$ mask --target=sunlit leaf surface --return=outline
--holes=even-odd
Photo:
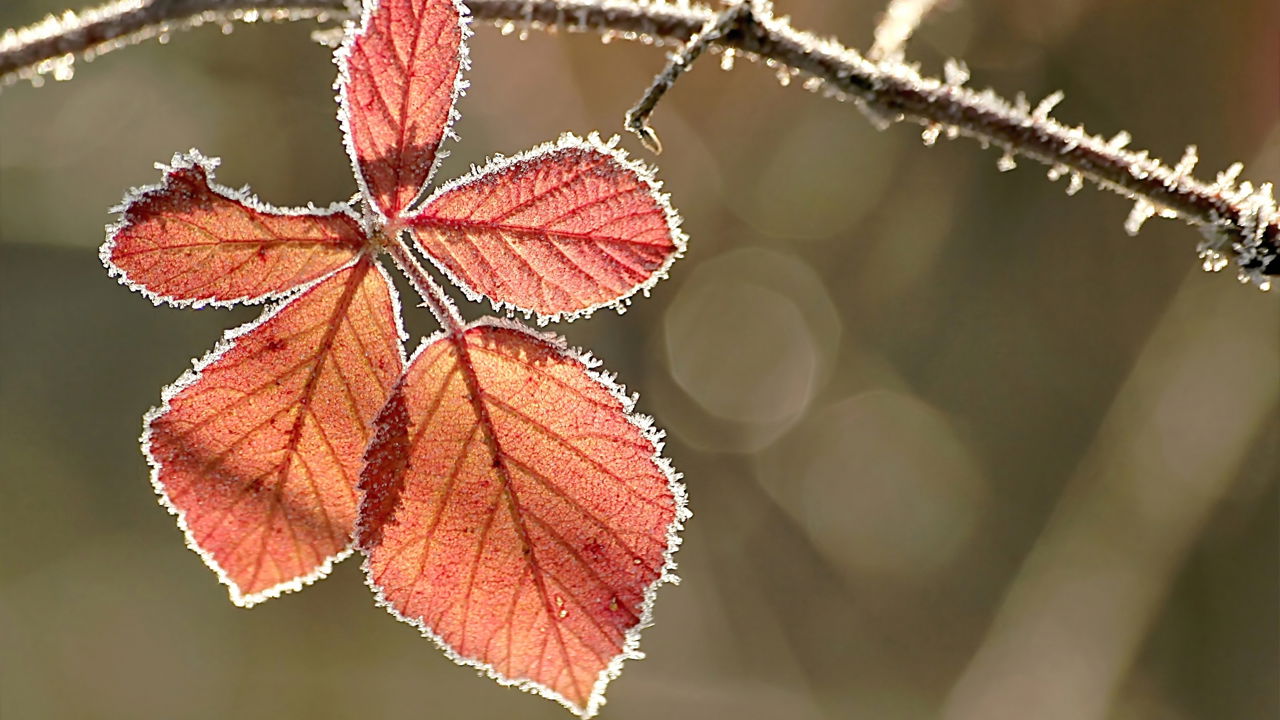
[[[102,259],[122,280],[153,298],[175,304],[224,304],[240,301],[254,301],[276,296],[319,278],[349,263],[365,244],[364,234],[354,217],[339,206],[329,210],[282,210],[273,208],[244,193],[213,184],[212,171],[218,162],[194,151],[174,158],[160,185],[144,188],[127,196],[121,208],[122,216],[102,249]]]
[[[459,339],[437,338],[421,350],[377,421],[378,430],[363,474],[360,541],[371,583],[392,612],[431,633],[457,660],[482,667],[501,681],[525,685],[588,716],[601,704],[605,684],[635,649],[639,629],[646,623],[655,588],[669,576],[675,533],[684,514],[682,491],[658,453],[657,438],[642,420],[629,415],[629,400],[565,347],[513,325],[478,324]]]
[[[410,204],[430,178],[441,141],[448,135],[464,54],[460,7],[451,0],[382,0],[374,11],[367,11],[361,29],[352,35],[338,55],[344,76],[339,83],[347,145],[363,187],[386,218],[395,218]]]
[[[156,488],[179,518],[191,544],[230,587],[233,602],[247,605],[302,586],[322,575],[350,549],[357,505],[356,484],[372,418],[382,406],[402,367],[398,319],[387,278],[371,260],[363,259],[309,289],[255,323],[230,333],[223,344],[165,392],[165,404],[148,416],[144,446],[153,464]]]
[[[499,303],[548,317],[586,311],[618,301],[656,282],[684,247],[677,218],[643,167],[628,162],[620,152],[593,139],[584,140],[570,135],[516,158],[500,161],[441,190],[411,221],[418,244],[458,282],[474,294],[482,294]]]

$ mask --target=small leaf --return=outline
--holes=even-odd
[[[101,249],[101,258],[114,275],[154,300],[177,305],[226,304],[257,301],[277,297],[328,274],[351,262],[366,243],[361,227],[345,206],[339,205],[326,210],[306,209],[285,210],[273,208],[242,192],[225,188],[211,182],[218,159],[204,157],[194,150],[185,155],[176,155],[165,171],[162,184],[139,189],[127,196],[120,209],[122,216]]]
[[[678,217],[645,168],[629,161],[611,145],[567,135],[558,142],[544,145],[516,158],[502,160],[440,189],[409,222],[420,247],[471,296],[486,295],[496,305],[538,314],[543,321],[586,312],[615,303],[657,282],[684,248]]]
[[[460,72],[466,66],[464,7],[454,0],[365,0],[362,25],[350,34],[336,56],[340,71],[338,83],[341,119],[347,146],[362,190],[384,218],[395,219],[418,196],[431,177],[441,144],[454,120],[454,101],[465,87]]]
[[[332,564],[349,554],[357,508],[356,485],[372,421],[403,367],[398,310],[388,278],[376,263],[364,257],[244,327],[230,332],[220,346],[164,392],[164,404],[147,415],[144,448],[153,466],[153,481],[167,506],[176,513],[191,545],[230,587],[232,602],[246,606],[300,587],[327,574]]]
[[[648,624],[656,587],[671,577],[678,530],[685,515],[683,489],[660,454],[659,436],[644,419],[629,415],[633,403],[612,382],[590,370],[592,362],[515,324],[474,324],[459,338],[445,337],[424,344],[379,417],[361,480],[362,497],[359,538],[370,583],[387,609],[435,639],[458,662],[479,667],[504,684],[516,684],[558,701],[586,718],[603,704],[604,689],[626,658],[637,657],[638,632]]]

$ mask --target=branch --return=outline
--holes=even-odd
[[[1176,217],[1200,227],[1206,238],[1199,246],[1206,269],[1219,270],[1234,261],[1240,279],[1268,289],[1271,276],[1280,275],[1280,216],[1269,183],[1238,182],[1238,163],[1209,184],[1193,178],[1194,147],[1175,168],[1126,147],[1129,135],[1122,133],[1109,140],[1063,124],[1049,115],[1062,95],[1054,94],[1033,109],[1021,96],[1011,103],[989,90],[979,92],[965,87],[967,74],[958,63],[949,64],[946,80],[921,76],[916,67],[892,60],[874,63],[838,43],[793,29],[786,21],[772,16],[765,1],[753,0],[753,12],[715,41],[713,48],[768,61],[785,72],[805,75],[804,87],[837,99],[852,100],[882,128],[904,119],[923,125],[926,144],[945,132],[947,137],[966,136],[1005,150],[999,167],[1009,170],[1019,155],[1048,165],[1051,179],[1070,176],[1069,194],[1076,192],[1086,179],[1135,201],[1125,229],[1132,233],[1150,216]],[[0,36],[0,80],[36,79],[47,73],[66,75],[74,59],[198,24],[242,20],[337,19],[349,15],[343,0],[121,0],[77,16],[73,12]],[[474,16],[510,28],[585,31],[653,44],[687,42],[717,16],[705,6],[672,5],[660,0],[466,0]]]
[[[722,39],[730,30],[741,27],[753,11],[751,2],[747,0],[737,3],[710,20],[699,32],[687,40],[681,50],[671,56],[666,67],[654,80],[640,100],[625,114],[624,127],[638,136],[642,144],[656,154],[661,154],[663,146],[648,121],[657,104],[683,73],[688,71],[700,55],[714,43]],[[732,55],[725,55],[731,62]]]
[[[39,86],[46,74],[63,81],[72,77],[76,58],[89,61],[106,52],[154,38],[166,38],[170,32],[188,29],[208,23],[275,21],[313,19],[321,22],[344,18],[349,14],[343,0],[115,0],[104,5],[79,12],[68,10],[23,28],[6,30],[0,38],[0,85],[7,85],[19,80],[28,80]]]

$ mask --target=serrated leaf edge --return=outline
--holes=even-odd
[[[665,584],[679,584],[674,556],[683,541],[678,534],[692,514],[687,505],[687,493],[680,474],[663,454],[665,432],[656,426],[651,416],[634,412],[639,395],[628,394],[624,386],[616,382],[615,376],[600,369],[601,361],[582,349],[569,346],[562,336],[535,330],[515,320],[495,317],[486,317],[466,325],[463,332],[480,327],[492,327],[520,332],[548,344],[558,352],[561,358],[581,365],[586,373],[618,401],[625,416],[653,446],[652,462],[666,478],[675,506],[674,516],[667,528],[667,543],[659,576],[644,589],[639,623],[625,631],[622,649],[598,675],[585,706],[580,706],[549,687],[527,678],[510,678],[501,674],[489,663],[459,654],[423,621],[402,615],[386,597],[374,580],[368,556],[362,563],[366,584],[373,593],[376,604],[397,619],[415,627],[456,664],[472,667],[499,684],[512,687],[555,701],[585,720],[596,715],[606,701],[605,694],[608,684],[620,674],[625,661],[645,657],[639,650],[640,632],[653,624],[653,609],[658,590]],[[447,338],[447,333],[440,331],[424,339],[406,362],[404,374],[391,391],[392,397],[401,388],[409,369],[423,351],[436,342]],[[383,428],[376,428],[370,447],[378,443],[383,433]],[[364,528],[358,514],[356,537],[362,536]]]
[[[333,86],[338,107],[337,116],[340,125],[343,143],[358,188],[367,208],[378,220],[380,225],[386,225],[390,220],[376,204],[374,195],[369,191],[361,169],[350,126],[350,106],[346,92],[350,81],[348,62],[355,41],[367,31],[370,19],[379,6],[379,0],[363,0],[363,9],[359,22],[347,21],[345,36],[342,43],[333,55],[333,62],[338,66],[338,74]],[[469,9],[462,0],[452,0],[459,17],[460,39],[458,50],[459,65],[454,81],[452,99],[448,117],[442,130],[441,143],[421,186],[412,201],[401,210],[401,217],[410,212],[428,192],[440,164],[450,153],[442,147],[445,140],[460,140],[453,128],[461,116],[456,106],[470,85],[463,75],[471,66],[468,42],[473,33],[471,26],[472,17]]]
[[[500,155],[492,156],[483,166],[473,166],[469,172],[437,187],[415,210],[420,213],[441,195],[482,180],[487,176],[502,172],[518,164],[529,162],[565,149],[579,149],[601,153],[638,177],[648,190],[651,197],[664,215],[674,250],[648,278],[625,294],[609,301],[592,305],[577,311],[546,314],[510,302],[497,300],[475,290],[459,278],[430,253],[422,252],[438,270],[470,300],[479,303],[487,299],[493,310],[511,316],[520,314],[542,326],[555,322],[586,318],[602,308],[609,308],[624,314],[635,294],[640,293],[647,297],[653,287],[668,276],[671,265],[686,253],[688,238],[682,229],[683,220],[671,204],[669,194],[663,191],[655,170],[642,162],[632,159],[619,145],[620,138],[615,135],[605,142],[596,131],[584,137],[571,133],[564,133],[557,140],[549,141],[509,157]]]
[[[150,482],[158,498],[158,503],[174,516],[188,549],[195,553],[228,589],[231,602],[238,607],[248,608],[269,599],[300,590],[329,575],[334,565],[350,556],[355,550],[355,532],[346,548],[332,555],[313,572],[255,593],[245,594],[211,554],[200,546],[186,520],[186,513],[172,503],[161,481],[162,464],[152,452],[152,422],[170,410],[172,400],[180,393],[200,380],[205,369],[217,361],[234,346],[239,338],[255,330],[276,316],[302,295],[337,274],[345,271],[362,261],[370,262],[382,276],[388,287],[399,341],[397,345],[403,366],[406,361],[403,342],[408,339],[403,325],[400,300],[391,277],[381,263],[362,253],[351,262],[290,292],[288,296],[264,311],[258,318],[227,330],[211,350],[197,360],[176,380],[163,388],[160,403],[143,415],[143,430],[140,440],[141,449],[150,467]]]
[[[335,202],[324,208],[309,205],[302,207],[277,207],[263,201],[249,191],[247,187],[236,189],[221,185],[215,181],[215,171],[221,162],[220,158],[203,155],[199,150],[193,148],[184,153],[175,153],[169,163],[156,163],[154,167],[162,172],[161,182],[132,188],[126,193],[121,202],[108,211],[118,215],[117,220],[106,227],[106,238],[99,249],[99,258],[110,276],[131,290],[139,293],[158,306],[163,305],[182,308],[227,307],[258,304],[288,298],[311,286],[323,278],[281,291],[257,296],[247,295],[227,300],[216,300],[212,298],[177,298],[157,293],[130,278],[126,270],[118,265],[111,259],[119,234],[129,226],[127,215],[131,208],[154,194],[166,192],[170,187],[172,174],[183,170],[199,168],[204,172],[208,188],[214,193],[229,200],[243,204],[258,212],[282,216],[313,216],[320,217],[344,213],[363,228],[360,219],[347,202]],[[351,262],[332,272],[346,268],[358,260],[359,250]]]

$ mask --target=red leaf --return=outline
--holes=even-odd
[[[441,142],[449,134],[455,100],[465,86],[460,75],[465,63],[465,7],[453,0],[366,0],[361,28],[350,34],[336,57],[340,68],[339,87],[342,120],[346,141],[362,190],[384,217],[394,219],[418,196],[431,176]]]
[[[470,327],[460,341],[445,337],[424,344],[374,425],[378,428],[361,479],[360,547],[366,552],[369,580],[382,604],[435,639],[456,661],[479,667],[504,684],[516,684],[558,701],[586,718],[603,704],[604,688],[627,658],[637,656],[638,630],[647,625],[656,588],[671,576],[679,526],[686,515],[682,488],[659,452],[658,434],[642,419],[629,415],[633,403],[609,380],[590,371],[590,361],[519,326],[484,322]]]
[[[324,210],[306,209],[284,210],[273,208],[242,192],[225,188],[211,182],[218,159],[205,158],[194,150],[185,155],[175,155],[160,184],[132,192],[121,206],[122,217],[101,249],[101,257],[114,276],[158,302],[200,305],[258,301],[281,295],[350,263],[366,242],[358,222],[343,205]]]
[[[252,323],[228,333],[222,344],[164,392],[164,405],[148,414],[143,446],[153,466],[153,482],[167,505],[177,516],[190,544],[229,586],[233,603],[246,606],[300,587],[326,575],[332,564],[349,554],[357,507],[355,488],[372,421],[403,368],[398,310],[387,275],[371,260],[364,257]]]
[[[644,167],[626,160],[625,155],[594,137],[587,140],[566,134],[558,143],[544,145],[516,158],[502,160],[440,189],[410,221],[421,248],[471,296],[486,295],[496,304],[538,314],[544,321],[591,311],[603,305],[616,304],[638,290],[646,290],[660,279],[685,245],[678,218]]]

